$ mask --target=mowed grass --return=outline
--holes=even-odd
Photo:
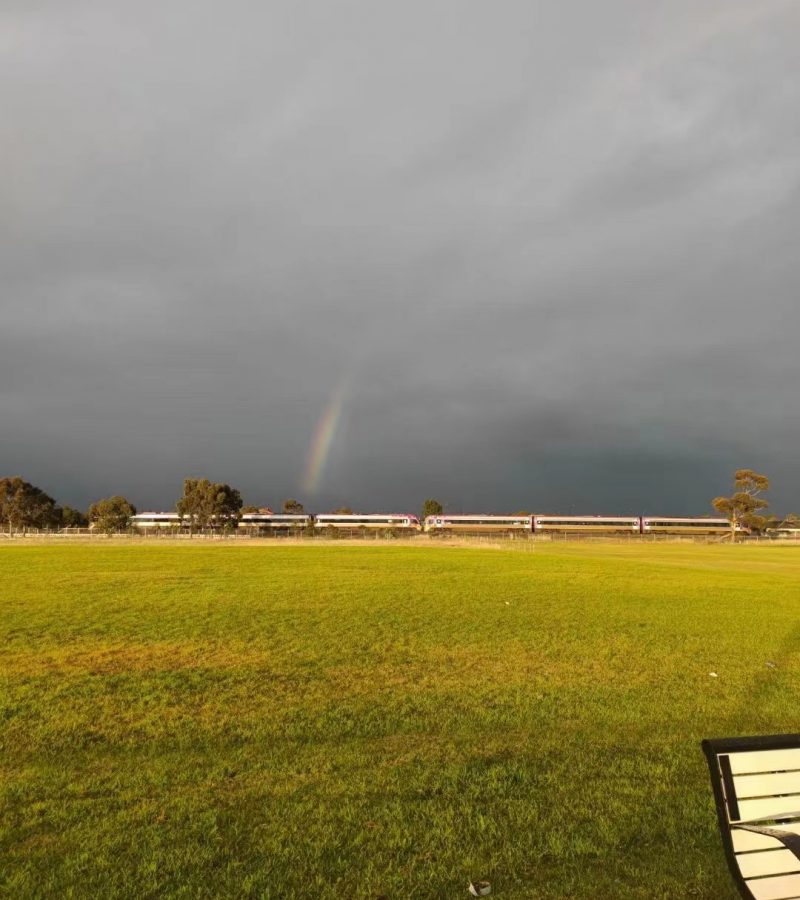
[[[800,549],[744,546],[537,544],[534,551],[416,546],[189,545],[0,546],[0,892],[12,897],[465,898],[468,879],[487,878],[497,898],[735,897],[723,860],[700,738],[800,730]]]

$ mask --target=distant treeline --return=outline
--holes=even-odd
[[[57,502],[43,490],[18,476],[0,478],[0,527],[8,531],[78,529],[87,527],[107,533],[128,531],[137,509],[127,498],[117,495],[101,499],[91,505],[85,512]],[[193,530],[234,530],[242,515],[249,513],[272,513],[270,508],[244,505],[240,491],[225,483],[215,483],[208,479],[186,478],[183,483],[183,490],[174,507],[175,512]],[[763,496],[770,488],[769,478],[750,469],[738,469],[734,475],[734,490],[731,496],[713,498],[711,506],[730,522],[732,538],[739,531],[758,534],[777,528],[800,528],[800,517],[792,513],[783,517],[767,514],[768,501]],[[422,505],[420,520],[444,513],[444,506],[437,499],[426,499]],[[304,514],[304,505],[293,497],[282,502],[282,511],[286,514]],[[353,513],[349,507],[341,507],[330,512],[345,514]]]
[[[0,478],[0,526],[12,531],[77,529],[90,527],[110,533],[126,531],[137,512],[135,505],[122,495],[116,495],[96,501],[85,512],[66,505],[61,505],[43,490],[18,476]],[[175,512],[194,529],[223,528],[235,525],[244,513],[271,512],[268,508],[244,505],[240,491],[225,483],[216,483],[206,479],[186,478],[183,483],[183,492],[175,504]],[[286,514],[303,514],[303,504],[291,498],[284,501],[282,508]],[[349,513],[350,508],[341,508],[338,512]]]

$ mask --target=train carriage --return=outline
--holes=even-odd
[[[791,540],[800,541],[800,528],[788,527],[778,527],[767,531],[768,536],[780,540]]]
[[[188,527],[188,522],[182,523],[181,518],[177,513],[171,512],[141,512],[132,516],[130,521],[132,527],[140,531],[179,530],[183,527]]]
[[[576,516],[534,515],[533,520],[533,534],[595,534],[599,535],[614,534],[640,534],[641,517],[605,516]]]
[[[724,535],[730,533],[731,526],[728,520],[724,518],[700,517],[647,517],[642,517],[642,534],[667,534],[693,536],[716,535]]]
[[[339,530],[355,532],[366,529],[371,531],[382,530],[415,532],[420,530],[420,525],[418,517],[410,514],[400,513],[396,514],[320,514],[315,517],[314,528],[319,529],[334,528]]]
[[[531,530],[531,517],[527,515],[506,516],[498,515],[439,515],[426,517],[424,524],[424,531],[431,534],[442,533],[482,534],[489,533],[512,533],[529,534]]]
[[[312,516],[307,515],[261,513],[244,513],[239,519],[237,525],[240,533],[263,534],[284,533],[307,528],[312,523]],[[131,517],[131,524],[135,529],[146,533],[167,530],[176,531],[188,531],[191,527],[190,517],[182,517],[174,512],[142,512]],[[212,524],[207,527],[213,531],[217,526]]]
[[[238,524],[239,529],[246,532],[266,534],[285,533],[303,530],[309,527],[312,522],[312,516],[305,514],[244,513],[241,517]]]

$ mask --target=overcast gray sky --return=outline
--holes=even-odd
[[[777,1],[506,0],[329,1],[5,0],[0,9],[0,474],[19,474],[77,506],[120,491],[141,508],[171,507],[187,474],[232,482],[252,504],[298,495],[316,510],[343,502],[365,509],[417,509],[424,496],[438,496],[453,510],[703,513],[737,466],[755,466],[773,476],[775,507],[800,509],[800,400],[797,339],[800,329],[800,3]]]

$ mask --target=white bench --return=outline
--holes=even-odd
[[[709,766],[722,839],[729,867],[742,896],[751,900],[795,900],[800,897],[800,734],[706,740],[702,744]]]

